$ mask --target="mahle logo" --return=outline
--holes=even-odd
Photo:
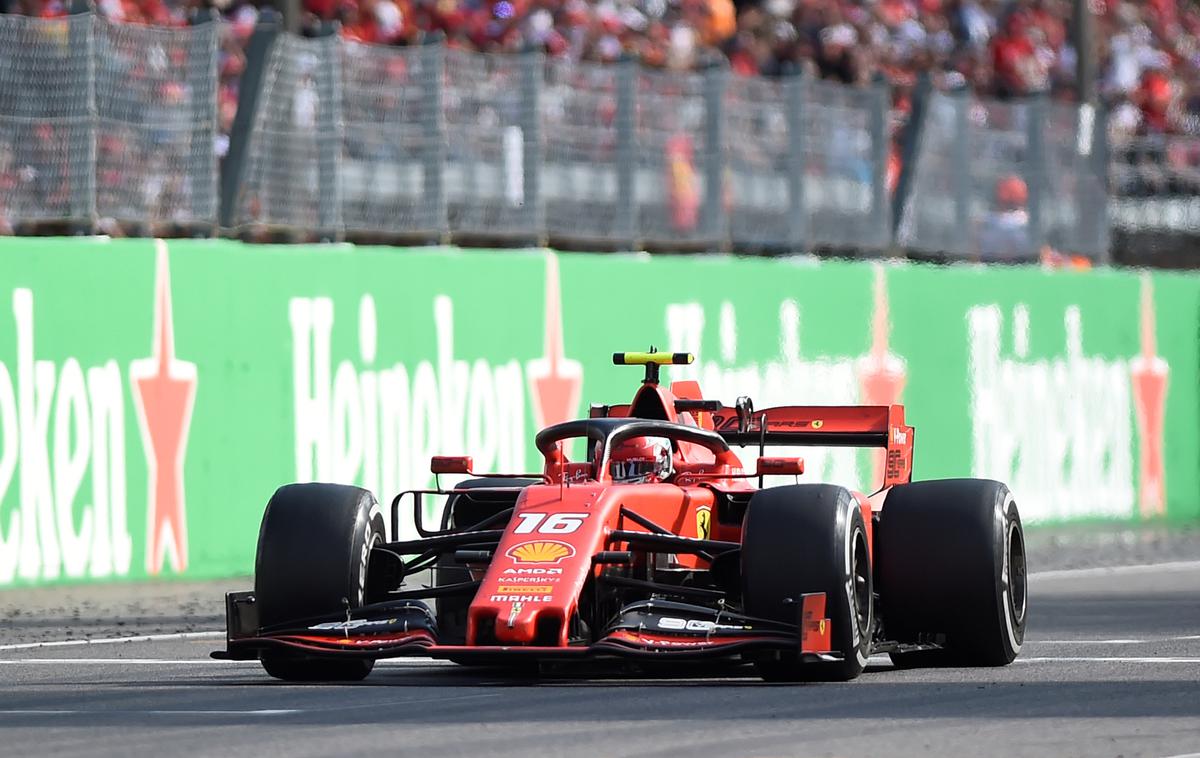
[[[128,524],[124,379],[116,359],[85,367],[73,356],[58,362],[37,356],[35,293],[29,288],[16,288],[10,295],[15,327],[15,372],[0,359],[0,503],[7,518],[0,518],[0,586],[19,579],[29,582],[127,576],[133,560],[133,545]],[[168,255],[164,243],[158,242],[151,357],[132,361],[129,368],[131,398],[137,412],[148,470],[146,572],[158,574],[167,555],[174,572],[184,571],[188,561],[182,472],[190,417],[197,382],[195,365],[175,358]],[[16,479],[16,503],[8,496]]]

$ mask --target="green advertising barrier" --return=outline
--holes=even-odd
[[[268,496],[282,482],[314,479],[362,484],[386,499],[403,488],[429,485],[428,458],[437,453],[469,453],[480,471],[538,470],[532,435],[543,425],[585,413],[589,402],[627,402],[641,377],[637,370],[611,366],[611,352],[649,347],[697,353],[695,365],[666,370],[669,379],[698,379],[708,396],[726,401],[749,394],[758,408],[787,403],[905,403],[917,434],[916,477],[987,476],[1009,482],[1028,521],[1200,519],[1200,277],[1111,271],[1048,273],[1040,270],[707,258],[561,254],[536,251],[259,246],[220,241],[6,239],[0,245],[0,587],[163,576],[212,577],[251,572],[259,519]],[[808,478],[871,487],[880,465],[872,451],[804,449]]]

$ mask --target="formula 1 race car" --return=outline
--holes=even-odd
[[[589,418],[552,425],[535,436],[545,467],[540,475],[495,475],[467,479],[453,488],[402,492],[384,510],[369,491],[350,486],[314,483],[284,485],[266,506],[258,542],[254,591],[227,594],[227,648],[213,657],[260,661],[270,676],[293,681],[357,680],[367,676],[378,658],[425,655],[471,665],[589,661],[675,662],[714,658],[745,662],[770,681],[848,680],[859,676],[872,653],[889,653],[895,665],[1005,665],[1021,648],[1026,622],[1026,563],[1022,525],[1012,495],[1002,482],[968,479],[911,482],[914,437],[901,406],[796,406],[755,410],[747,397],[730,406],[703,397],[696,382],[658,383],[660,365],[691,363],[690,354],[616,353],[614,363],[645,366],[645,379],[629,405],[592,406]],[[882,486],[871,496],[826,483],[762,487],[763,477],[801,476],[801,458],[764,456],[767,447],[805,445],[886,448]],[[436,457],[430,466],[435,475],[473,475],[470,457]],[[405,503],[411,503],[417,539],[388,541],[385,518],[397,536]],[[440,526],[431,530],[422,521],[425,497],[446,496]],[[748,472],[730,446],[759,446],[756,467]]]

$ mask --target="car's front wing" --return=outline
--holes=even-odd
[[[252,660],[271,650],[315,657],[349,657],[377,659],[416,656],[468,662],[513,659],[558,660],[562,661],[607,658],[671,660],[732,657],[747,653],[774,652],[797,655],[815,661],[837,656],[830,648],[830,621],[824,617],[825,593],[801,596],[797,624],[793,625],[662,600],[644,601],[627,606],[602,638],[592,643],[553,646],[439,645],[434,616],[423,602],[380,603],[343,616],[304,620],[286,629],[257,629],[253,619],[252,593],[229,593],[227,600],[227,649],[211,653],[215,659]]]

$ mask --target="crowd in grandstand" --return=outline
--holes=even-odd
[[[736,73],[771,75],[806,70],[824,78],[859,84],[881,75],[894,87],[898,107],[903,110],[918,74],[928,71],[940,88],[968,87],[980,95],[1006,97],[1043,92],[1073,97],[1076,57],[1069,30],[1073,0],[513,0],[302,0],[303,27],[312,29],[325,20],[339,22],[343,36],[363,42],[404,45],[418,43],[431,33],[443,33],[450,45],[488,51],[543,50],[547,55],[602,62],[632,55],[648,65],[683,70],[708,65],[723,55]],[[1112,128],[1119,133],[1200,133],[1200,8],[1174,0],[1088,0],[1095,11],[1101,94],[1110,107]],[[230,22],[222,55],[222,119],[231,121],[246,40],[258,17],[257,5],[243,0],[96,0],[100,13],[117,20],[157,24],[183,24],[197,7],[211,4]],[[66,13],[66,0],[0,0],[0,10],[43,16]]]
[[[1011,99],[1038,93],[1074,101],[1077,55],[1070,30],[1073,0],[298,0],[299,26],[306,34],[333,23],[346,40],[383,45],[417,45],[436,37],[452,48],[493,52],[539,50],[549,58],[600,63],[631,57],[650,67],[683,72],[723,63],[736,75],[773,77],[801,73],[851,87],[885,81],[893,99],[893,127],[905,121],[919,77],[926,73],[939,90],[966,89],[983,98]],[[1087,0],[1094,12],[1098,89],[1106,109],[1114,161],[1113,188],[1117,195],[1157,194],[1165,190],[1200,193],[1200,158],[1200,138],[1162,142],[1156,135],[1200,135],[1200,6],[1175,0]],[[210,8],[221,18],[216,154],[224,156],[236,111],[247,43],[267,3],[242,0],[94,0],[98,14],[118,23],[182,26]],[[141,144],[140,164],[157,158],[166,169],[187,159],[187,133],[142,130],[138,135],[101,134],[97,142],[97,165],[124,160]],[[0,151],[0,187],[21,182],[19,150],[41,149],[66,155],[57,145],[69,136],[42,129]],[[72,0],[0,0],[0,11],[44,18],[69,14]],[[137,202],[118,173],[98,173],[100,204],[120,208]],[[152,184],[155,203],[183,204],[192,188]],[[49,189],[37,196],[64,206],[66,183],[44,172],[38,177]],[[143,89],[148,98],[180,96],[181,75],[173,82],[166,79]],[[135,50],[129,64],[113,68],[118,75],[138,76]],[[893,187],[899,158],[894,154],[888,169]],[[0,212],[0,234],[11,227]]]

